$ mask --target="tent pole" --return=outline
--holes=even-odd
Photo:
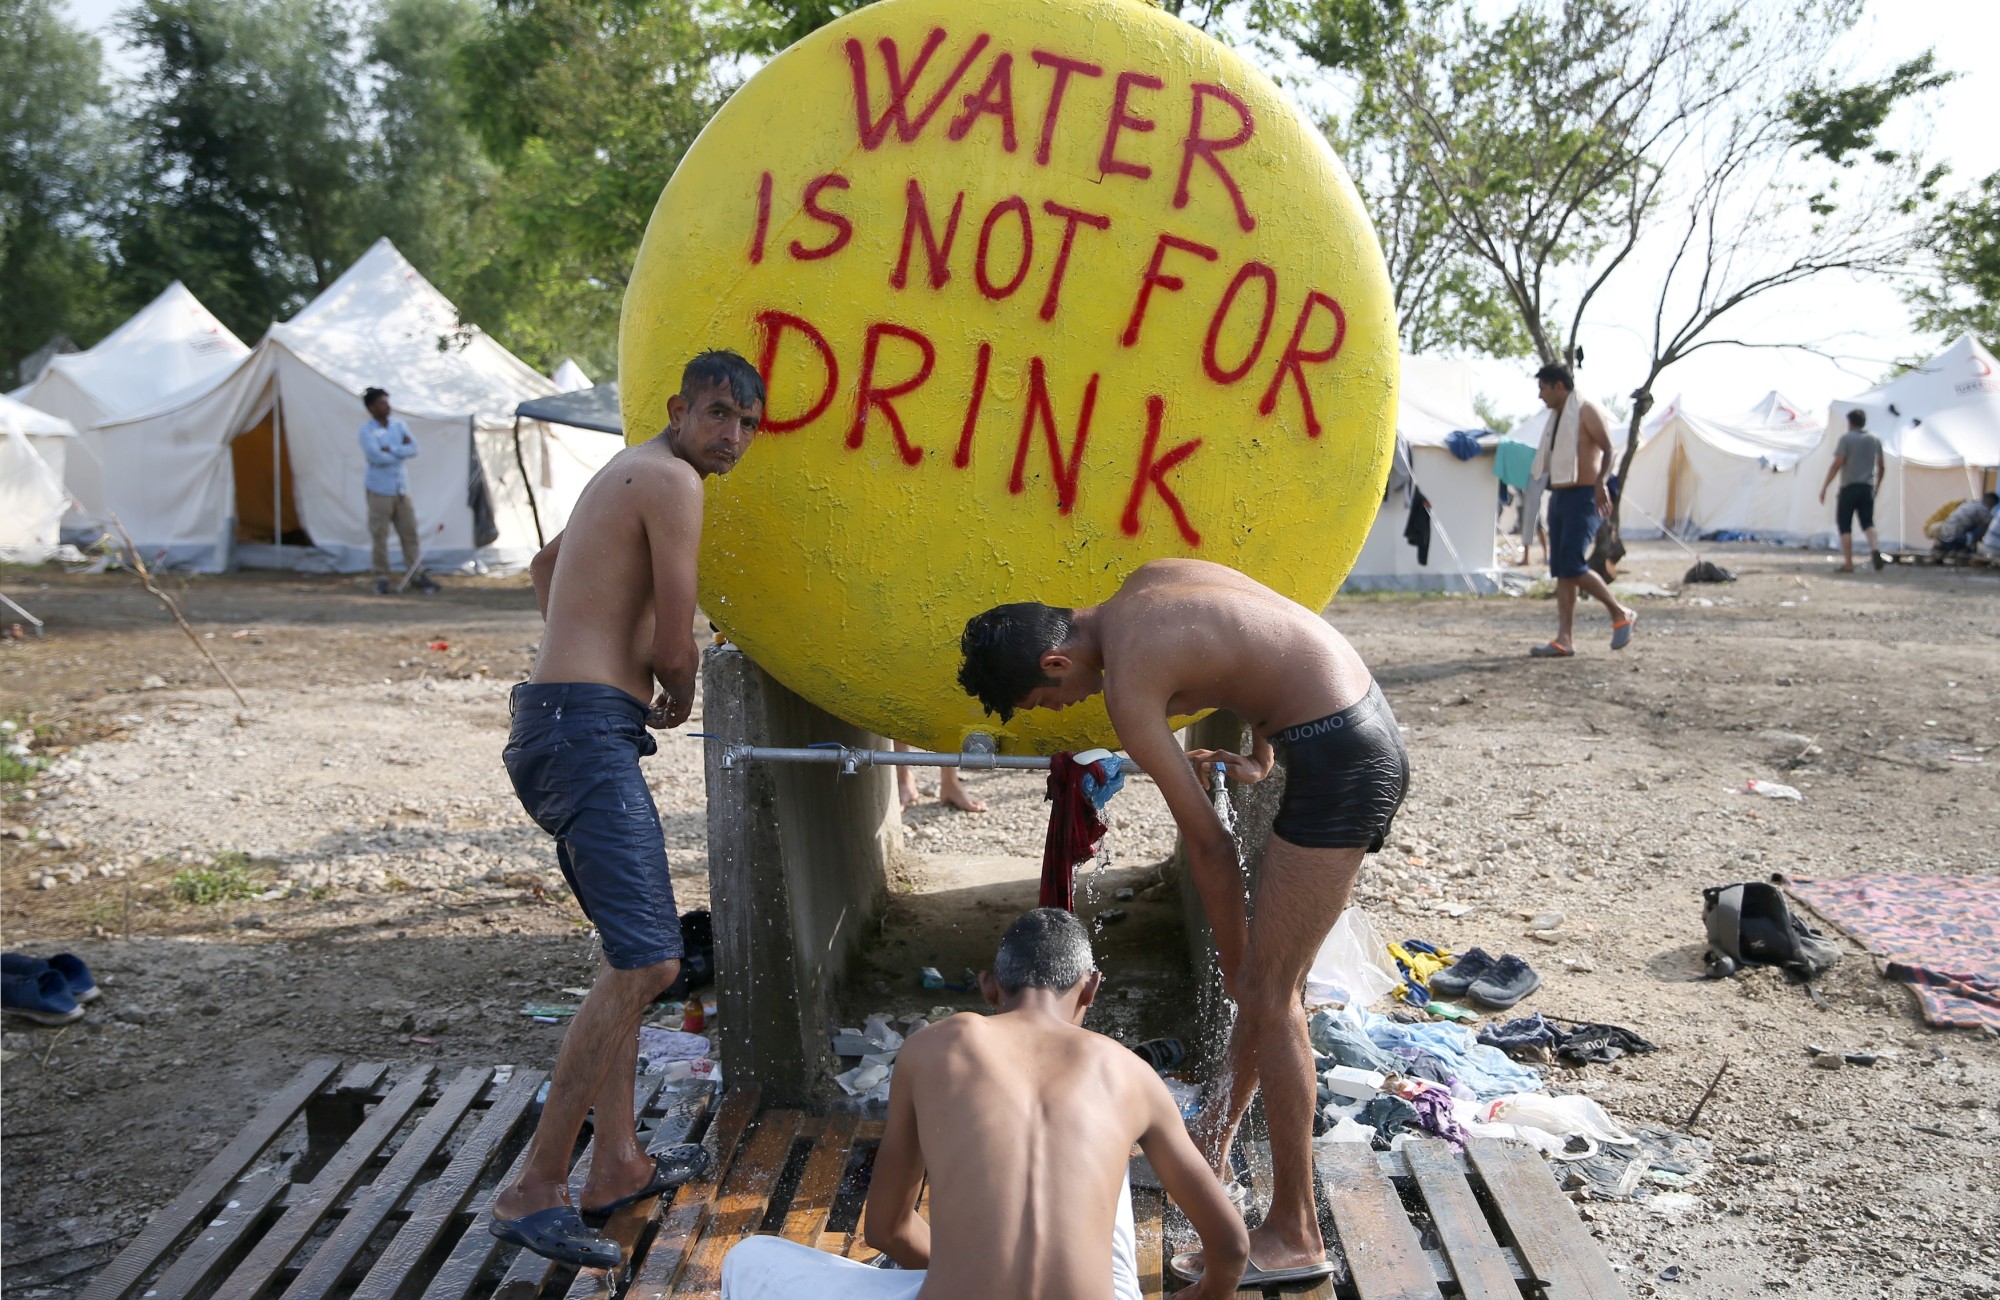
[[[526,467],[520,439],[520,417],[517,412],[514,418],[513,427],[513,444],[517,465],[522,477],[524,489],[528,497],[539,549],[547,546],[535,498],[534,488]]]
[[[273,444],[274,460],[273,471],[274,537],[278,569],[284,565],[283,519],[282,515],[283,497],[282,473],[283,457],[282,401],[280,397],[273,402]]]

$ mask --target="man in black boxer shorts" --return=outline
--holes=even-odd
[[[1388,705],[1354,648],[1316,613],[1220,564],[1162,559],[1143,565],[1105,603],[1075,610],[1023,603],[998,606],[969,620],[962,637],[961,686],[1005,722],[1017,708],[1064,708],[1101,692],[1123,748],[1155,781],[1178,824],[1214,934],[1227,992],[1239,1007],[1229,1050],[1229,1074],[1195,1124],[1196,1136],[1220,1177],[1228,1167],[1229,1148],[1252,1094],[1262,1086],[1270,1129],[1274,1181],[1271,1211],[1253,1232],[1245,1285],[1311,1280],[1331,1274],[1312,1199],[1311,1135],[1316,1085],[1301,998],[1312,959],[1345,908],[1364,855],[1381,848],[1408,786],[1408,757]],[[1244,879],[1234,842],[1210,803],[1195,769],[1219,762],[1238,783],[1263,780],[1279,756],[1286,764],[1286,793],[1265,850],[1251,917],[1246,921]],[[1249,754],[1180,750],[1168,720],[1213,708],[1229,709],[1251,725],[1254,743]]]

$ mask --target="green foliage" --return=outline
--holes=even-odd
[[[373,226],[360,232],[366,240],[385,235],[415,264],[451,293],[469,245],[476,239],[479,215],[489,201],[497,174],[470,127],[466,85],[456,73],[461,49],[482,30],[482,7],[473,0],[386,0],[366,46],[366,71],[378,82],[372,104],[375,127],[369,169],[380,198],[371,205]]]
[[[1844,87],[1817,79],[1789,93],[1784,112],[1795,129],[1797,142],[1842,167],[1853,168],[1862,155],[1879,164],[1893,163],[1901,157],[1897,151],[1877,148],[1878,133],[1894,109],[1909,98],[1944,86],[1956,78],[1954,73],[1936,71],[1934,52],[1930,51],[1899,65],[1883,78]]]
[[[120,161],[97,40],[67,24],[54,0],[0,0],[0,284],[5,284],[5,308],[0,317],[0,389],[12,388],[18,363],[59,333],[87,345],[116,323],[119,313],[107,299],[109,278],[103,242],[95,223]]]
[[[1926,250],[1932,260],[1934,279],[1916,284],[1906,292],[1919,329],[1951,337],[1968,332],[1992,345],[2000,342],[2000,171],[1987,175],[1976,187],[1947,201],[1926,230]]]
[[[731,47],[751,54],[770,54],[783,49],[837,18],[862,7],[869,0],[749,0],[722,23]]]
[[[177,901],[193,905],[210,905],[252,898],[261,890],[251,879],[248,858],[239,852],[218,854],[208,866],[185,868],[174,875],[170,883],[170,895]]]
[[[147,60],[134,127],[143,162],[137,194],[121,221],[120,252],[135,299],[149,296],[170,279],[181,278],[237,333],[254,338],[328,284],[367,246],[374,197],[366,183],[363,97],[348,37],[355,15],[336,0],[144,0],[126,15],[128,36]]]

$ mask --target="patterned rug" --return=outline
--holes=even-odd
[[[1832,880],[1788,879],[1790,892],[1872,952],[1886,959],[1888,975],[1914,985],[1928,1023],[1939,1027],[1982,1028],[2000,1034],[2000,876],[1933,876],[1884,874]]]

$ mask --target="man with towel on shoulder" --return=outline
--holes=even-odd
[[[1573,625],[1579,588],[1602,603],[1612,617],[1612,650],[1628,645],[1636,628],[1636,612],[1618,602],[1604,579],[1588,567],[1587,557],[1611,502],[1606,484],[1612,462],[1612,445],[1604,413],[1596,403],[1576,396],[1571,368],[1552,362],[1536,372],[1541,400],[1552,412],[1530,475],[1548,481],[1546,547],[1551,575],[1557,582],[1558,634],[1551,642],[1531,648],[1530,656],[1545,658],[1572,657],[1575,652]]]

